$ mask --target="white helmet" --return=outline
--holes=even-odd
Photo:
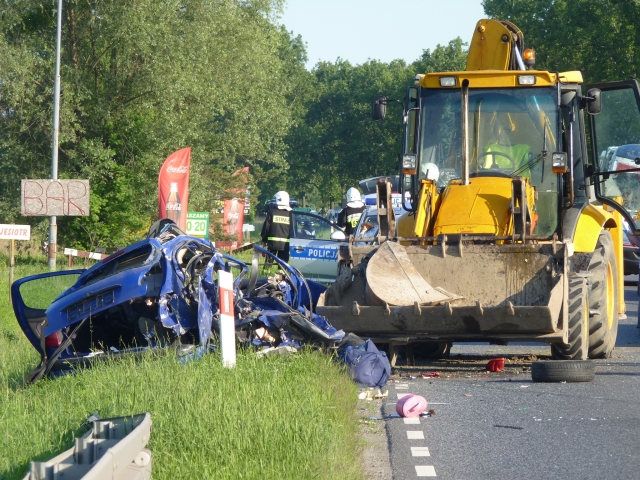
[[[437,165],[433,163],[426,163],[421,165],[421,172],[424,177],[428,180],[437,181],[439,177],[439,169]]]
[[[361,202],[361,197],[360,193],[355,187],[351,187],[346,193],[346,197],[347,203],[356,202]]]
[[[289,195],[286,191],[279,191],[274,195],[273,199],[275,200],[276,204],[279,209],[291,210],[290,206]]]

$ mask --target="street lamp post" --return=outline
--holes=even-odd
[[[59,115],[60,93],[60,61],[61,39],[62,4],[63,0],[58,0],[57,23],[56,54],[56,61],[54,87],[54,101],[53,124],[52,145],[51,180],[57,180],[58,176],[58,157],[59,135]],[[57,232],[57,225],[56,216],[50,216],[49,242],[48,249],[48,266],[51,271],[56,270]]]

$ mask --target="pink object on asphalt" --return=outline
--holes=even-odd
[[[419,415],[424,412],[427,408],[427,401],[424,397],[417,395],[413,394],[409,394],[399,399],[396,405],[396,412],[402,417],[415,417]]]

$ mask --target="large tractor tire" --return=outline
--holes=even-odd
[[[560,343],[551,345],[551,353],[553,358],[557,360],[586,360],[588,356],[589,336],[588,330],[589,314],[588,291],[587,282],[583,277],[569,276],[568,297],[568,312],[569,344]]]
[[[609,358],[615,346],[618,327],[618,273],[613,242],[609,232],[605,231],[600,234],[597,245],[588,269],[592,273],[589,300],[590,315],[589,322],[589,345],[588,354],[589,358]]]

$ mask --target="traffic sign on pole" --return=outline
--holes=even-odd
[[[186,234],[188,235],[208,239],[209,237],[209,212],[187,212]]]

